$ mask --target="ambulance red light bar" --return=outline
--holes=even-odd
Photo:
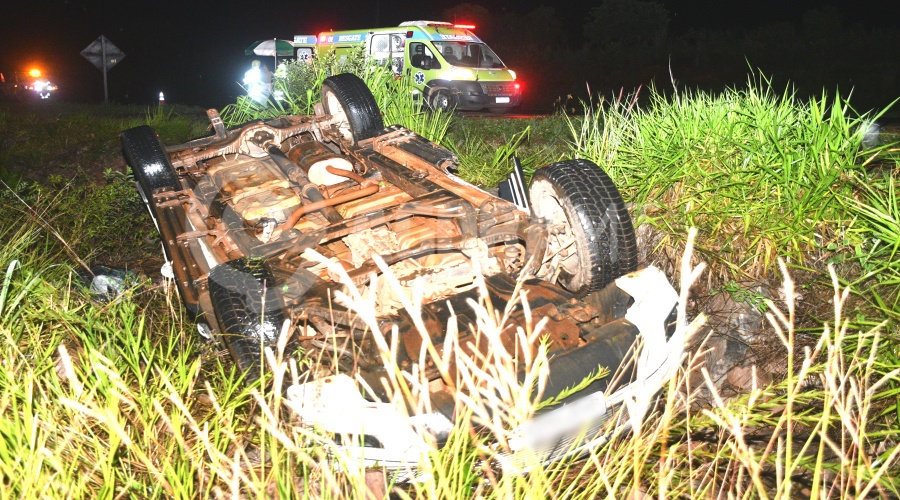
[[[475,29],[475,25],[473,24],[454,24],[453,27],[456,28],[463,29],[467,29],[471,30]]]

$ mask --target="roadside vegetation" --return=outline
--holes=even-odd
[[[376,471],[363,471],[331,437],[299,425],[277,393],[244,386],[222,348],[201,338],[172,286],[159,278],[159,242],[118,151],[119,131],[149,122],[169,144],[206,133],[204,113],[190,108],[125,109],[116,106],[43,110],[0,107],[0,176],[0,332],[0,477],[4,497],[179,498],[213,497],[358,498],[386,489],[401,497],[491,498],[772,497],[854,498],[900,496],[900,304],[900,215],[896,195],[899,136],[866,136],[878,115],[856,115],[837,94],[805,101],[753,74],[745,85],[714,94],[684,89],[666,96],[649,88],[644,96],[597,96],[576,114],[519,120],[433,114],[416,108],[399,82],[363,68],[389,122],[402,114],[406,125],[459,154],[462,177],[490,189],[510,172],[513,154],[521,160],[528,176],[542,165],[568,157],[590,158],[609,172],[630,204],[642,243],[642,264],[657,264],[682,291],[687,317],[695,320],[694,345],[681,373],[660,393],[651,412],[628,433],[585,457],[549,466],[506,459],[508,430],[535,412],[540,397],[510,373],[508,353],[497,345],[483,371],[463,357],[454,362],[470,370],[471,391],[487,383],[510,394],[503,404],[488,397],[472,401],[447,446],[419,463],[416,480],[401,486]],[[728,392],[710,373],[711,339],[728,327],[707,307],[722,294],[759,311],[764,323],[750,348],[757,365],[742,390]],[[112,303],[94,301],[78,274],[96,263],[137,270],[144,279]],[[325,71],[290,93],[288,112],[308,112]],[[272,351],[275,387],[292,383],[292,366]],[[241,100],[222,114],[233,124],[259,117]],[[417,394],[421,381],[396,378],[395,399]],[[482,336],[503,327],[496,316],[481,309]],[[532,360],[530,374],[539,388],[545,355]],[[495,446],[476,428],[488,429],[501,443]]]
[[[385,124],[404,126],[431,140],[440,142],[447,134],[452,117],[450,113],[429,113],[411,98],[413,88],[407,79],[397,79],[387,68],[367,65],[361,48],[339,58],[334,53],[307,61],[288,60],[284,65],[284,76],[273,79],[273,93],[266,102],[257,102],[245,95],[239,96],[236,102],[225,107],[222,112],[222,118],[226,125],[233,126],[255,119],[268,119],[287,114],[314,114],[314,104],[319,102],[322,83],[328,76],[343,73],[356,73],[371,89],[382,112]],[[275,92],[281,97],[275,98]]]

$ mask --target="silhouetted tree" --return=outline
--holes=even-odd
[[[563,21],[552,6],[540,6],[524,14],[513,12],[504,14],[504,22],[497,26],[490,41],[491,46],[507,55],[507,59],[528,58],[537,57],[546,59],[555,57],[556,51],[566,45],[566,33]]]
[[[669,18],[667,9],[661,4],[652,1],[636,0],[604,0],[602,4],[592,9],[584,27],[585,44],[586,48],[630,47],[638,46],[651,47],[660,47],[665,43],[668,29]]]
[[[575,63],[576,59],[573,51],[567,48],[567,35],[564,22],[553,7],[539,6],[526,13],[504,12],[502,23],[498,23],[489,40],[490,45],[494,48],[507,65],[516,71],[524,90],[523,99],[523,107],[539,106],[544,109],[548,109],[574,75],[578,75],[580,70]]]
[[[486,27],[490,26],[491,15],[487,8],[477,4],[467,3],[462,3],[447,9],[442,12],[443,17],[440,21],[446,21],[456,23],[470,23],[476,25],[476,29],[483,26]]]
[[[835,6],[825,6],[825,7],[814,9],[804,13],[802,22],[803,26],[803,33],[807,40],[816,45],[828,45],[828,42],[837,38],[843,33],[843,20],[841,14]]]

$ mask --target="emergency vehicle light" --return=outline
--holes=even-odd
[[[32,68],[29,72],[29,76],[34,77],[32,78],[37,78],[41,76],[41,72],[40,70],[36,68]]]
[[[406,38],[412,38],[413,36],[413,31],[407,31],[406,34]]]
[[[454,24],[453,27],[456,28],[473,30],[476,26],[472,24]]]

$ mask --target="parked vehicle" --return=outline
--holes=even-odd
[[[318,35],[298,35],[294,39],[298,59],[303,60],[319,54],[334,54],[339,57],[347,55],[352,50],[364,48],[367,57],[380,64],[390,66],[397,77],[406,78],[415,89],[416,95],[433,109],[488,110],[495,112],[509,111],[520,103],[522,88],[513,70],[506,67],[494,51],[471,31],[475,26],[431,21],[409,21],[394,27],[347,31],[324,32]]]
[[[34,96],[40,99],[49,99],[54,91],[58,90],[57,86],[48,80],[39,78],[25,85],[25,90],[33,93]]]
[[[601,444],[609,437],[603,426],[628,396],[653,394],[680,363],[681,345],[671,334],[677,295],[661,272],[651,267],[637,271],[637,246],[631,219],[615,184],[597,165],[585,160],[565,160],[536,170],[526,196],[519,180],[510,184],[518,204],[473,186],[452,174],[460,162],[452,152],[400,126],[384,127],[376,101],[363,81],[349,73],[326,78],[313,116],[287,116],[226,129],[214,109],[209,111],[214,134],[179,145],[164,146],[148,125],[126,130],[122,135],[123,153],[137,180],[137,186],[160,233],[181,297],[227,348],[248,381],[257,380],[266,370],[261,353],[281,340],[303,370],[300,382],[286,390],[290,405],[305,422],[330,432],[373,437],[357,444],[345,443],[368,462],[395,468],[418,461],[421,453],[445,439],[458,410],[460,390],[426,358],[457,346],[481,350],[470,302],[486,297],[501,312],[520,289],[530,305],[513,307],[499,341],[513,349],[534,350],[539,344],[517,347],[517,331],[543,322],[550,359],[545,398],[559,396],[603,366],[620,377],[598,379],[571,398],[577,402],[544,412],[520,428],[519,450],[551,460]],[[387,409],[385,384],[394,369],[410,370],[424,365],[432,409],[422,415],[429,424],[421,428]],[[367,323],[356,310],[337,298],[353,286],[373,297],[374,319]],[[392,367],[383,361],[374,329],[389,334],[398,347]],[[416,317],[402,303],[414,293],[423,303]],[[642,362],[628,363],[637,339],[643,339]],[[446,345],[450,318],[456,319],[458,342]],[[396,278],[395,287],[386,286],[379,258]]]
[[[8,78],[4,73],[0,73],[0,95],[8,98],[20,100],[28,100],[33,99],[44,100],[48,99],[58,90],[58,86],[52,83],[44,73],[38,69],[32,68],[27,74],[21,75],[17,72],[12,72]]]

